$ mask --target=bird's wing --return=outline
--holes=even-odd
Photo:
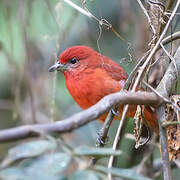
[[[128,77],[128,76],[124,69],[118,64],[114,61],[106,57],[104,58],[104,62],[103,66],[106,71],[114,80],[119,81],[126,81]]]

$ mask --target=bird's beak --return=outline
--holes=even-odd
[[[65,64],[61,64],[58,60],[58,62],[51,66],[48,70],[49,72],[53,72],[57,70],[58,71],[64,72],[67,68]]]

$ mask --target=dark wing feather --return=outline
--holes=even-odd
[[[122,80],[126,81],[128,77],[128,76],[124,69],[118,64],[114,61],[110,59],[109,58],[104,56],[103,58],[104,62],[103,66],[104,68],[111,77],[117,81],[121,81]]]

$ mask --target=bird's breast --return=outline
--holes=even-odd
[[[100,69],[94,69],[94,70],[81,73],[82,74],[76,74],[66,77],[66,85],[69,92],[78,105],[82,108],[85,109],[97,103],[100,99],[109,94],[120,91],[122,87],[122,82],[117,81],[113,79],[104,71]]]

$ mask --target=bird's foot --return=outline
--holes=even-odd
[[[103,147],[109,139],[108,135],[107,137],[103,136],[103,135],[101,131],[101,130],[97,133],[98,135],[98,137],[96,142],[96,146],[99,147]]]
[[[112,108],[111,111],[113,115],[118,116],[119,116],[119,111],[117,111]]]

